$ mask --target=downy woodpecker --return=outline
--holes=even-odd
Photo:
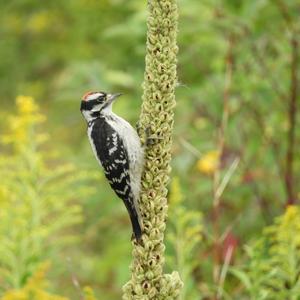
[[[87,130],[89,140],[93,151],[96,158],[104,170],[104,173],[110,185],[119,198],[123,200],[129,214],[135,239],[139,241],[142,234],[142,225],[139,211],[138,202],[140,191],[141,176],[143,168],[144,153],[137,133],[129,123],[112,112],[112,105],[115,99],[122,94],[111,94],[103,92],[89,92],[83,96],[80,109],[82,114],[87,122],[88,127]]]

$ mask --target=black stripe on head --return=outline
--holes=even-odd
[[[97,98],[96,100],[84,101],[86,100],[81,101],[81,105],[80,110],[92,110],[94,106],[98,105],[102,103],[102,101],[99,101]]]
[[[89,111],[93,109],[96,105],[103,104],[106,100],[106,94],[102,92],[96,92],[94,93],[90,93],[85,96],[84,97],[82,100],[80,109],[83,110]]]

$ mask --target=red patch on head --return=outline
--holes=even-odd
[[[86,101],[88,96],[95,93],[96,92],[87,92],[83,95],[82,100],[85,101]]]

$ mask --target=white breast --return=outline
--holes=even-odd
[[[114,114],[108,119],[108,123],[117,131],[123,142],[126,148],[128,153],[129,163],[129,170],[131,185],[135,201],[139,198],[141,177],[143,169],[144,161],[144,152],[140,142],[140,139],[137,133],[134,129],[128,122]]]

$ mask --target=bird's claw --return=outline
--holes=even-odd
[[[151,131],[150,127],[148,127],[145,129],[146,141],[146,145],[147,147],[150,146],[157,144],[159,141],[164,140],[162,139],[164,138],[153,135],[151,135]]]

